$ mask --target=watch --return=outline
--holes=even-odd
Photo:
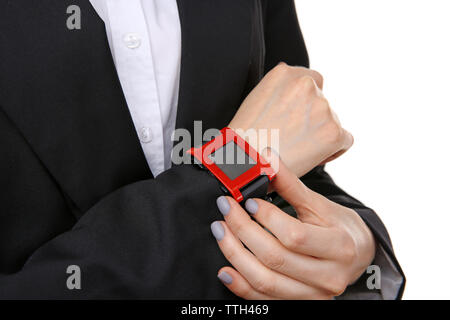
[[[225,128],[221,130],[219,135],[199,148],[192,148],[186,152],[194,157],[194,162],[217,178],[221,184],[222,191],[231,196],[238,202],[244,201],[250,198],[266,198],[269,183],[275,178],[276,173],[267,161],[258,153],[242,138],[233,130],[229,128]]]

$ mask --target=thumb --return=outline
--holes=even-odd
[[[300,209],[305,206],[309,206],[313,201],[313,192],[302,183],[294,173],[290,171],[275,151],[267,147],[262,153],[263,158],[267,161],[276,172],[276,175],[271,184],[271,188],[279,194],[279,195],[296,209]]]
[[[328,200],[310,189],[291,171],[287,167],[275,152],[269,148],[262,152],[265,160],[270,163],[277,173],[271,184],[273,191],[275,191],[295,209],[298,217],[302,222],[315,225],[322,226],[328,225],[326,217],[321,215],[326,215],[326,210],[323,210],[322,206],[323,202]]]

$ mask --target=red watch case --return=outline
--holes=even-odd
[[[229,128],[225,128],[220,131],[221,134],[209,142],[198,148],[192,148],[186,152],[193,156],[208,170],[217,178],[230,193],[236,201],[240,202],[243,200],[243,196],[240,190],[241,189],[262,175],[268,176],[269,181],[272,181],[276,174],[275,172],[268,162],[261,156],[243,139],[233,130]],[[243,173],[233,180],[219,168],[209,156],[212,154],[230,142],[233,142],[244,151],[247,156],[256,162],[253,167]]]

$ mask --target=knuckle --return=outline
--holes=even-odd
[[[284,266],[285,264],[285,259],[283,255],[277,252],[274,251],[277,249],[268,251],[262,259],[264,264],[271,269],[278,270]]]
[[[240,219],[235,219],[231,220],[231,219],[227,221],[228,224],[233,233],[234,234],[239,237],[242,233],[246,231],[246,223]]]
[[[315,92],[316,88],[316,84],[312,76],[303,76],[297,79],[296,80],[296,86],[298,89],[299,90],[304,93],[310,93]]]
[[[354,137],[351,133],[347,133],[350,139],[349,147],[352,147],[354,143]]]
[[[339,296],[343,294],[347,287],[347,283],[348,283],[345,277],[339,276],[334,276],[329,282],[328,280],[327,289],[333,296]]]
[[[330,143],[338,143],[342,140],[343,131],[340,125],[336,121],[332,120],[326,125],[325,130],[325,136],[326,140]]]
[[[236,253],[235,250],[230,247],[226,247],[228,248],[224,248],[223,253],[226,259],[231,262],[232,260],[233,262]]]
[[[331,293],[327,291],[328,292],[318,292],[310,297],[311,300],[332,300],[334,297]]]
[[[278,218],[278,211],[279,209],[270,205],[269,207],[268,205],[266,210],[260,210],[262,214],[261,215],[262,219],[260,220],[263,221],[268,225],[272,225]]]
[[[290,67],[288,65],[284,64],[279,64],[269,71],[267,75],[264,77],[264,81],[268,83],[268,88],[275,86],[278,82],[287,77],[290,71]]]
[[[288,249],[296,249],[302,246],[306,241],[306,237],[303,231],[302,233],[298,228],[292,228],[289,232],[286,238],[286,244],[285,244]]]
[[[312,105],[315,115],[316,113],[317,118],[321,120],[321,121],[326,120],[324,121],[329,122],[333,120],[333,113],[328,100],[323,96],[314,96],[312,99]]]
[[[341,250],[341,257],[343,261],[347,263],[351,263],[356,260],[357,254],[356,247],[352,240],[348,240],[344,245]]]
[[[243,286],[242,288],[238,288],[235,293],[240,297],[247,300],[251,299],[253,294],[253,291],[251,287],[247,285],[248,286]]]
[[[275,290],[273,281],[269,281],[271,280],[269,279],[266,280],[262,278],[258,278],[253,285],[255,290],[259,292],[267,295],[271,295]]]
[[[315,107],[319,110],[323,112],[326,116],[331,116],[332,114],[330,105],[328,100],[323,96],[317,96],[315,102]]]
[[[314,79],[316,83],[319,87],[323,85],[324,79],[322,75],[322,74],[315,70],[311,70],[312,76]]]
[[[258,208],[257,212],[262,219],[265,220],[269,219],[273,214],[272,211],[273,211],[273,207],[268,202],[256,200],[258,204]]]
[[[283,64],[279,64],[273,68],[274,73],[283,75],[287,73],[289,71],[290,67],[286,64],[282,63]]]

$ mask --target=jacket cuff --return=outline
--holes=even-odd
[[[368,281],[372,282],[374,271],[366,272],[339,297],[336,299],[367,299],[371,300],[376,299],[392,300],[401,298],[403,294],[406,281],[404,274],[395,256],[389,236],[386,229],[381,221],[374,211],[368,208],[356,208],[355,210],[360,216],[372,232],[377,244],[377,248],[372,266],[379,267],[380,273],[380,285],[379,289],[369,289]]]
[[[391,258],[380,244],[377,243],[377,247],[374,260],[370,266],[375,266],[375,270],[367,271],[361,276],[356,283],[348,287],[346,291],[340,296],[335,298],[338,300],[394,300],[398,298],[403,287],[404,279],[403,275],[397,268]],[[380,280],[376,279],[375,277],[380,277]]]

